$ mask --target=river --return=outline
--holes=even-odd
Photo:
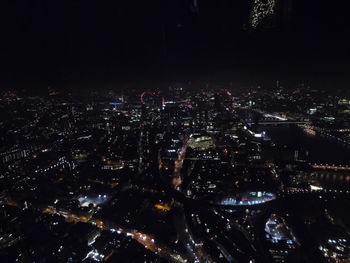
[[[309,135],[296,125],[290,125],[288,126],[270,126],[260,127],[261,130],[265,130],[267,135],[275,142],[276,146],[275,157],[281,157],[282,154],[284,158],[290,157],[294,158],[295,154],[295,151],[298,151],[298,159],[305,160],[311,163],[345,165],[350,165],[350,149],[345,147],[337,142],[318,135]]]

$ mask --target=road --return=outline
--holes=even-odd
[[[186,249],[188,253],[188,257],[192,259],[192,262],[198,262],[202,263],[209,262],[207,263],[213,262],[211,258],[207,254],[204,250],[201,243],[194,240],[193,235],[191,231],[188,226],[185,214],[182,206],[180,206],[175,209],[177,209],[177,213],[175,213],[174,217],[174,221],[175,225],[178,235],[178,240],[183,244]]]
[[[147,249],[164,258],[170,262],[179,263],[184,263],[189,262],[187,257],[182,256],[178,251],[173,251],[154,239],[154,237],[148,234],[143,233],[136,230],[122,228],[115,225],[107,225],[101,220],[92,220],[89,218],[64,211],[58,210],[52,207],[48,207],[43,210],[43,213],[56,214],[64,217],[67,222],[79,222],[91,224],[101,229],[110,231],[117,234],[123,234],[132,238],[136,241],[142,245]]]
[[[177,189],[181,186],[182,182],[182,178],[181,171],[186,154],[188,146],[188,141],[187,139],[183,146],[179,149],[177,159],[175,160],[174,167],[173,181],[172,182],[174,188]]]

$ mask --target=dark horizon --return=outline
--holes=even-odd
[[[341,3],[331,4],[321,1],[306,1],[296,0],[277,2],[276,15],[272,21],[255,29],[249,28],[249,1],[199,1],[198,10],[194,10],[191,1],[158,1],[138,3],[127,1],[101,1],[94,3],[87,1],[42,1],[8,1],[3,9],[5,26],[3,37],[5,44],[3,49],[1,89],[5,90],[15,88],[42,89],[50,85],[57,88],[71,87],[100,86],[105,87],[116,86],[121,83],[144,82],[204,81],[231,80],[242,85],[252,85],[281,79],[289,83],[307,82],[326,85],[324,88],[331,88],[335,85],[345,89],[350,84],[349,71],[349,23],[346,18],[346,9]]]

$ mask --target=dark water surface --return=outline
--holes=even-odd
[[[299,153],[299,157],[304,159],[309,162],[313,163],[330,164],[350,165],[350,148],[346,148],[341,144],[334,140],[331,140],[318,135],[310,135],[304,132],[302,129],[295,125],[291,125],[289,126],[279,126],[261,127],[261,129],[265,130],[268,136],[275,142],[277,146],[285,148],[285,154],[294,154],[297,149]]]

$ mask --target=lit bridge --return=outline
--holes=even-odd
[[[323,169],[327,170],[344,171],[350,171],[350,167],[347,165],[343,166],[339,165],[320,164],[309,164],[315,169]]]
[[[310,189],[295,189],[287,190],[283,191],[278,194],[280,196],[299,194],[317,194],[315,195],[326,194],[337,195],[346,194],[346,195],[350,194],[350,191],[348,190],[334,189],[323,189],[321,188],[316,190]]]
[[[293,124],[311,124],[311,122],[309,121],[293,121],[290,120],[286,121],[263,121],[256,123],[259,125],[284,125],[288,124],[286,125]],[[256,124],[252,122],[248,122],[250,123],[246,123],[249,125]]]

